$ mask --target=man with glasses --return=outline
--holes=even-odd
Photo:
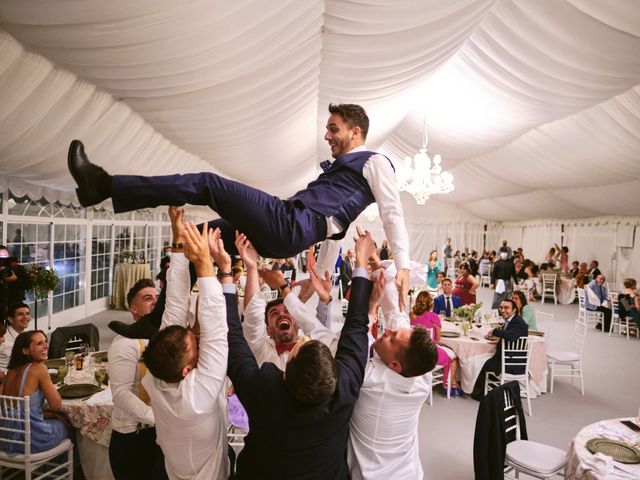
[[[499,311],[500,315],[505,321],[502,328],[495,328],[487,337],[493,336],[506,341],[514,341],[521,337],[528,336],[528,326],[520,316],[516,314],[517,307],[514,301],[510,299],[503,299],[499,306]],[[485,381],[485,372],[491,372],[502,373],[501,368],[502,342],[500,342],[493,357],[486,361],[480,372],[476,381],[474,387],[471,397],[476,400],[481,400],[484,395]],[[517,369],[513,371],[507,371],[507,373],[520,374],[525,372],[519,371],[520,367],[511,367]]]

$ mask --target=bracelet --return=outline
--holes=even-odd
[[[173,249],[184,249],[184,247],[183,243],[179,242],[172,242],[171,247]]]
[[[232,277],[233,275],[233,273],[231,272],[225,272],[219,271],[217,274],[217,276],[221,278],[224,277]]]

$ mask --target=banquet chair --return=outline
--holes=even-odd
[[[451,258],[447,258],[446,261],[446,276],[454,281],[455,281],[456,277],[455,260]]]
[[[531,342],[529,337],[521,337],[513,341],[508,341],[502,340],[501,359],[501,373],[491,372],[485,372],[485,396],[489,390],[512,380],[523,382],[526,390],[526,394],[528,410],[528,415],[532,417],[531,396],[531,392],[529,382],[531,347]],[[506,367],[524,368],[524,373],[520,374],[506,373]]]
[[[578,318],[575,323],[574,332],[571,351],[551,351],[547,353],[547,362],[549,366],[550,390],[551,395],[553,392],[554,381],[555,377],[570,377],[573,384],[573,378],[580,378],[580,384],[581,394],[584,395],[583,371],[582,359],[584,344],[586,336],[587,326],[586,322],[582,319]]]
[[[274,300],[278,298],[278,291],[276,290],[271,290],[267,292],[263,290],[262,294],[264,299],[268,302]]]
[[[627,318],[623,319],[620,318],[619,311],[618,293],[614,290],[608,289],[608,299],[609,303],[612,313],[610,325],[609,330],[609,337],[613,332],[614,328],[618,328],[618,333],[622,334],[622,327],[624,323],[628,339],[628,323]]]
[[[551,313],[536,311],[535,313],[536,323],[538,330],[544,333],[547,344],[548,344],[549,340],[550,333],[554,319],[554,315]]]
[[[293,273],[293,270],[285,270],[283,273],[283,278],[287,281],[291,281]]]
[[[606,288],[609,293],[618,293],[621,291],[619,283],[611,282],[607,282],[606,284]]]
[[[446,379],[446,389],[444,383],[444,366],[440,365],[436,365],[431,372],[432,376],[432,388],[431,393],[429,397],[429,405],[433,407],[433,388],[437,385],[442,385],[446,392],[447,399],[451,398],[450,397],[451,389],[451,372],[450,368]],[[433,339],[433,328],[428,329],[430,337]]]
[[[491,281],[490,272],[490,264],[486,264],[486,266],[482,267],[479,268],[480,280],[480,286],[490,286]]]
[[[556,282],[557,276],[556,274],[550,274],[542,273],[542,288],[541,303],[544,303],[547,296],[551,296],[553,299],[555,304],[557,305]]]
[[[579,312],[578,319],[582,321],[588,325],[594,327],[598,323],[604,323],[604,313],[596,311],[591,311],[586,309],[585,300],[585,293],[583,288],[577,288],[579,303]]]
[[[73,444],[67,437],[58,445],[51,449],[37,453],[31,453],[31,433],[29,397],[15,397],[0,395],[0,478],[25,478],[26,480],[46,478],[62,478],[73,479]],[[10,448],[14,449],[18,453],[5,453]]]
[[[520,391],[518,382],[512,381],[493,389],[481,401],[476,422],[474,441],[474,470],[477,478],[501,478],[502,474],[510,474],[504,478],[514,478],[509,475],[514,472],[516,480],[522,472],[536,478],[546,479],[558,475],[566,478],[567,455],[565,451],[548,445],[528,440],[525,417],[519,395]],[[496,459],[496,454],[505,456]]]

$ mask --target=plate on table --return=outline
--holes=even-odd
[[[500,337],[498,337],[491,335],[487,335],[489,336],[485,337],[487,341],[492,342],[498,342],[500,339]]]
[[[104,363],[104,362],[108,362],[108,351],[99,351],[94,353],[94,359],[98,360]]]
[[[545,333],[541,331],[529,330],[528,334],[530,335],[544,337]]]
[[[55,369],[62,366],[65,366],[66,364],[65,358],[59,358],[55,359],[49,359],[44,362],[44,364],[48,367],[46,368],[51,368]]]
[[[94,384],[70,384],[61,386],[58,390],[60,394],[63,399],[74,399],[88,397],[102,390],[100,387]]]
[[[455,338],[460,337],[460,333],[459,332],[447,331],[441,331],[441,337],[450,338]]]
[[[602,437],[598,437],[587,440],[586,447],[592,453],[602,453],[611,457],[616,461],[629,464],[636,464],[640,463],[640,450],[623,442]]]

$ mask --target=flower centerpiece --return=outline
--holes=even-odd
[[[453,317],[458,321],[471,323],[473,320],[477,311],[480,309],[483,303],[482,302],[475,304],[464,305],[460,307],[453,309]]]
[[[59,278],[53,269],[41,267],[35,264],[31,264],[27,271],[30,281],[30,286],[29,290],[33,292],[36,299],[46,299],[50,291],[54,290],[58,284]]]

